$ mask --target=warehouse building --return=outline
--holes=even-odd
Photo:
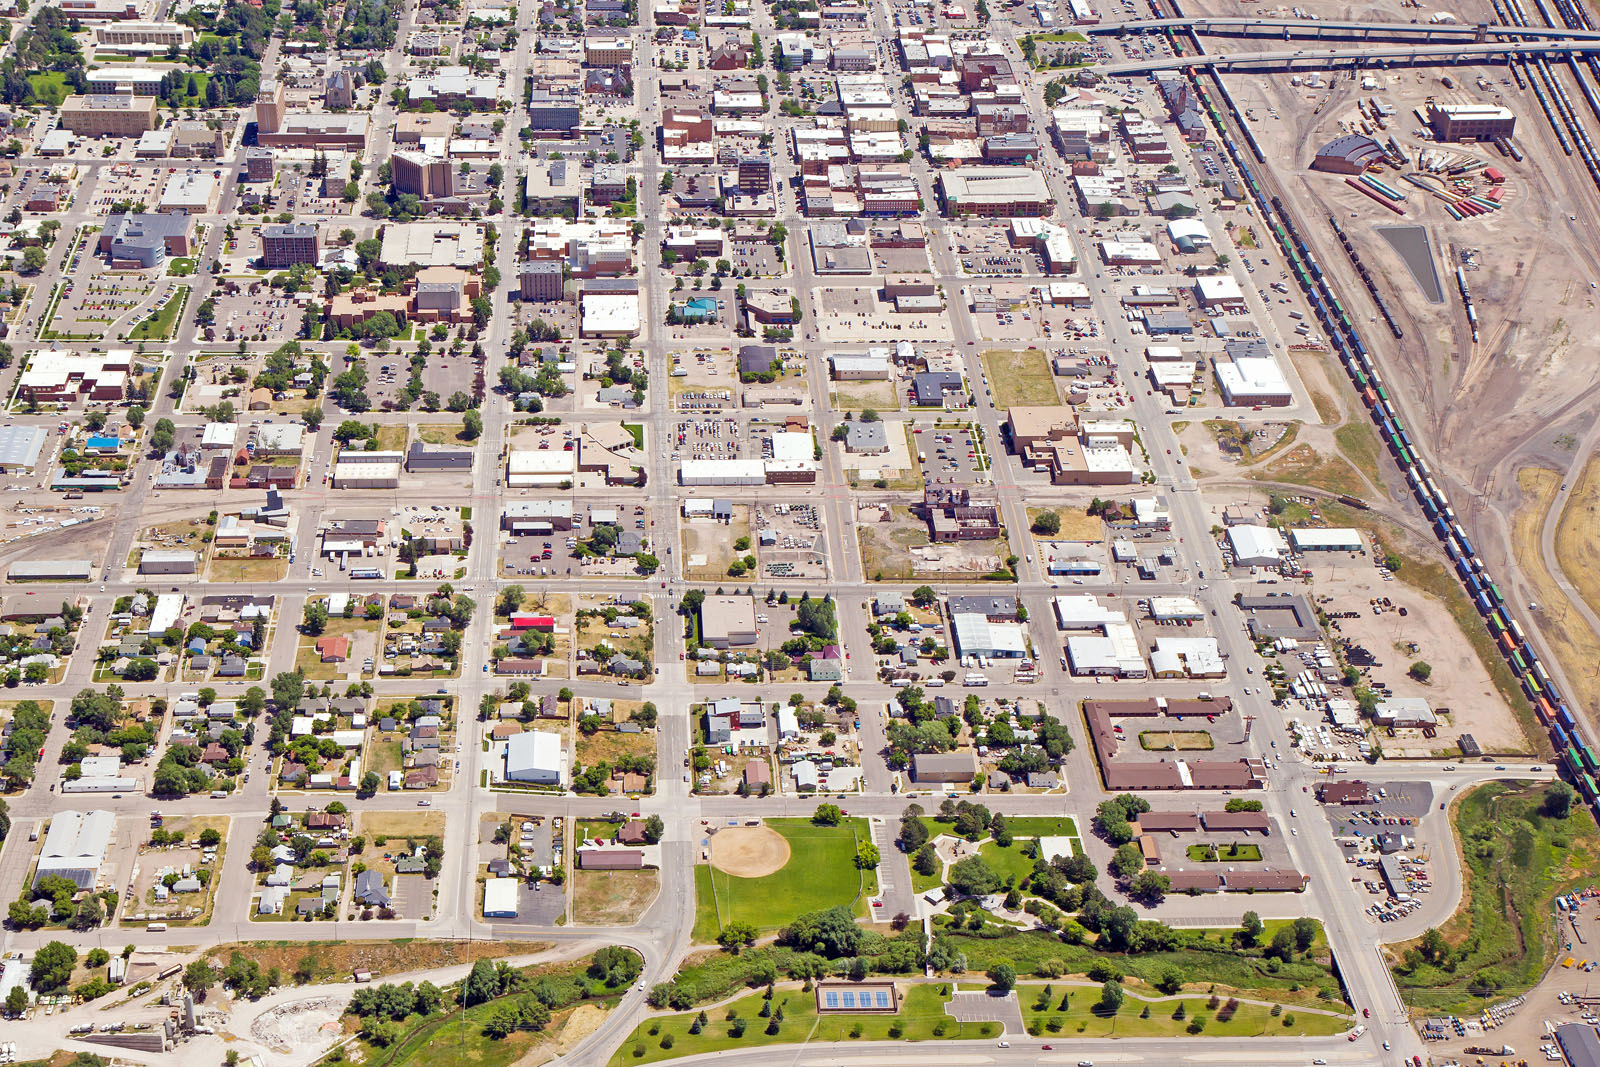
[[[341,454],[333,469],[332,476],[332,486],[337,489],[398,489],[402,464],[400,453],[387,452],[383,453],[371,453]],[[366,457],[384,457],[371,459]]]
[[[1226,536],[1234,557],[1234,563],[1239,566],[1276,566],[1288,552],[1288,546],[1280,532],[1274,528],[1253,524],[1241,524],[1227,528]]]
[[[197,555],[195,551],[183,549],[174,550],[160,549],[148,549],[142,553],[137,572],[142,575],[169,574],[195,574],[197,570]]]
[[[36,466],[46,438],[46,430],[40,426],[9,425],[0,428],[0,472],[7,473],[32,470]]]
[[[1293,394],[1285,376],[1275,360],[1269,357],[1247,357],[1230,359],[1218,358],[1214,363],[1217,382],[1225,404],[1232,406],[1287,406],[1293,403]]]
[[[1363,544],[1359,531],[1348,528],[1291,528],[1290,533],[1290,542],[1297,553],[1316,551],[1336,551],[1359,552],[1363,551]]]
[[[545,785],[561,785],[564,765],[560,735],[547,731],[533,730],[513,735],[506,740],[505,759],[505,778],[509,781]]]
[[[995,658],[1022,658],[1026,653],[1026,642],[1020,625],[1013,623],[994,623],[981,613],[961,613],[951,615],[951,629],[958,656],[981,656]]]
[[[679,483],[685,486],[744,485],[761,485],[767,482],[765,461],[757,459],[684,459],[680,466]]]
[[[918,753],[913,756],[913,779],[920,783],[971,783],[976,776],[978,768],[976,756],[972,751],[946,753]]]
[[[701,639],[707,645],[718,650],[754,645],[758,638],[754,598],[747,595],[740,596],[714,595],[705,597],[700,608]]]
[[[507,486],[514,488],[547,487],[558,487],[564,484],[570,485],[576,477],[576,452],[552,450],[514,450],[507,453]]]
[[[12,564],[7,575],[8,580],[15,582],[56,581],[86,581],[90,579],[93,567],[92,560],[24,560]]]
[[[488,878],[485,883],[483,913],[485,918],[515,918],[518,911],[518,900],[520,880],[515,877]]]

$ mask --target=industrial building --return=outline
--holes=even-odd
[[[1436,142],[1460,142],[1491,141],[1497,138],[1510,138],[1514,132],[1515,116],[1507,107],[1485,104],[1456,104],[1429,102],[1427,109],[1428,120]]]
[[[1274,528],[1253,524],[1241,524],[1226,528],[1226,537],[1234,558],[1234,563],[1239,566],[1277,566],[1288,552],[1288,546],[1280,532]]]
[[[1384,150],[1373,138],[1358,133],[1337,137],[1319,149],[1312,160],[1310,169],[1339,174],[1352,175],[1364,173],[1368,168],[1384,160]]]
[[[748,646],[756,643],[758,635],[754,600],[749,595],[737,596],[706,596],[700,608],[701,640],[710,647],[720,649]]]
[[[505,777],[507,781],[543,785],[562,785],[564,765],[560,735],[548,731],[532,730],[511,736],[506,742],[505,757]]]
[[[93,565],[92,560],[60,560],[40,559],[19,561],[12,564],[7,573],[7,580],[15,582],[33,582],[88,581],[91,577]]]
[[[32,470],[36,466],[46,439],[46,430],[41,426],[13,425],[0,427],[0,472],[7,473]]]
[[[360,453],[341,451],[332,471],[332,486],[337,489],[391,489],[398,488],[402,464],[402,454],[397,452],[376,452]]]
[[[1290,542],[1297,553],[1316,551],[1334,551],[1363,552],[1363,542],[1359,531],[1348,528],[1290,528]]]

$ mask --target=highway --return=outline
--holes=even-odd
[[[1364,67],[1379,61],[1401,64],[1502,63],[1508,55],[1555,55],[1600,53],[1600,40],[1580,41],[1516,42],[1425,44],[1398,44],[1324,50],[1279,50],[1252,52],[1220,52],[1178,57],[1160,56],[1136,60],[1121,60],[1099,65],[1095,70],[1108,77],[1126,77],[1138,74],[1201,67],[1215,67],[1225,71],[1236,69],[1322,70],[1345,65]]]
[[[1283,19],[1242,16],[1192,16],[1179,18],[1155,18],[1103,22],[1079,25],[1074,30],[1090,35],[1121,35],[1174,30],[1191,30],[1205,36],[1275,36],[1286,38],[1356,37],[1363,40],[1420,37],[1425,40],[1464,38],[1480,41],[1485,37],[1531,40],[1582,41],[1600,39],[1600,31],[1559,27],[1515,27],[1492,23],[1487,25],[1328,19]]]

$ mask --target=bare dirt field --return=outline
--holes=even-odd
[[[749,544],[752,535],[750,505],[734,504],[732,521],[725,523],[709,519],[699,519],[683,522],[680,527],[681,549],[685,562],[685,575],[692,580],[717,580],[727,577],[728,567],[733,560],[753,551]],[[746,540],[746,549],[736,552],[734,546],[741,539]]]
[[[647,869],[636,871],[578,871],[574,873],[573,916],[575,922],[602,925],[629,925],[636,921],[654,899],[659,889],[659,872]]]
[[[1571,493],[1557,526],[1555,540],[1556,555],[1562,571],[1591,609],[1600,608],[1600,461],[1591,458],[1586,464]]]
[[[772,874],[783,868],[790,858],[790,845],[783,836],[764,826],[752,827],[729,827],[718,832],[711,838],[710,861],[713,866],[735,877],[758,878]]]
[[[237,953],[255,962],[264,970],[276,968],[291,975],[303,967],[313,982],[346,981],[355,970],[369,970],[375,975],[395,974],[461,964],[476,959],[535,954],[547,950],[550,945],[527,942],[463,942],[432,940],[374,941],[346,941],[295,945],[284,942],[225,943],[209,950],[206,955],[223,966]]]
[[[1448,723],[1431,742],[1415,731],[1401,731],[1398,737],[1381,739],[1386,754],[1418,756],[1455,748],[1460,734],[1472,733],[1488,754],[1525,752],[1527,745],[1515,717],[1505,705],[1488,674],[1442,602],[1400,581],[1381,582],[1368,556],[1352,562],[1334,553],[1315,561],[1313,590],[1317,597],[1333,598],[1320,606],[1327,612],[1356,612],[1356,618],[1338,620],[1337,635],[1363,647],[1384,665],[1370,671],[1370,679],[1387,684],[1397,697],[1422,696],[1434,709],[1449,708]],[[1427,684],[1413,680],[1406,671],[1417,660],[1429,664],[1433,671]],[[1404,607],[1408,613],[1403,618],[1396,609],[1375,615],[1369,600],[1376,596],[1388,597],[1395,608]]]

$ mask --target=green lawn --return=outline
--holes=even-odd
[[[864,912],[865,898],[877,891],[876,873],[855,868],[856,840],[868,841],[870,835],[866,819],[843,819],[838,827],[818,827],[803,819],[768,819],[765,824],[788,839],[792,853],[789,861],[781,870],[761,878],[738,878],[701,863],[695,867],[696,893],[696,918],[692,939],[698,943],[713,943],[724,922],[737,920],[750,922],[763,932],[778,929],[800,915],[838,905],[853,906],[859,915]]]
[[[796,1045],[810,1041],[887,1040],[980,1039],[998,1034],[998,1024],[958,1023],[944,1012],[945,990],[952,988],[948,983],[922,983],[906,988],[899,1014],[892,1016],[830,1014],[818,1022],[814,994],[791,988],[778,992],[773,999],[785,1015],[774,1034],[765,1033],[770,1021],[759,1016],[764,994],[751,994],[728,1005],[707,1011],[708,1023],[699,1035],[688,1032],[699,1011],[655,1017],[640,1024],[612,1057],[611,1067],[622,1067],[739,1048],[769,1045]],[[732,1037],[730,1014],[746,1023],[742,1037]],[[670,1049],[661,1048],[664,1037],[671,1036]]]
[[[165,340],[171,337],[179,314],[184,304],[189,290],[188,286],[178,286],[160,308],[142,321],[130,332],[129,339],[134,341],[147,340]]]
[[[966,957],[967,973],[981,973],[997,962],[1009,962],[1022,976],[1085,975],[1097,962],[1108,961],[1124,973],[1154,984],[1172,967],[1187,981],[1214,983],[1243,995],[1288,1003],[1314,1004],[1337,1010],[1341,1004],[1339,984],[1329,968],[1324,936],[1320,927],[1311,947],[1312,959],[1297,958],[1285,965],[1264,959],[1261,949],[1241,950],[1233,943],[1234,928],[1174,930],[1173,947],[1129,954],[1097,951],[1092,944],[1070,945],[1046,930],[1005,931],[1003,936],[986,936],[950,931],[936,920],[936,935],[949,941],[952,948]],[[1269,944],[1277,929],[1289,921],[1267,921],[1259,945]]]
[[[1391,953],[1400,961],[1393,971],[1401,994],[1417,1013],[1473,1012],[1486,999],[1497,999],[1526,991],[1538,982],[1553,963],[1556,948],[1553,896],[1592,880],[1600,850],[1600,833],[1582,805],[1575,805],[1567,820],[1556,820],[1542,813],[1543,787],[1514,788],[1491,782],[1459,799],[1454,810],[1458,841],[1463,843],[1467,877],[1462,906],[1440,929],[1449,945],[1449,969],[1421,959],[1414,942],[1392,946]]]
[[[1187,846],[1186,855],[1191,861],[1208,863],[1219,862],[1259,862],[1261,858],[1261,851],[1258,845],[1246,843],[1227,843],[1222,845],[1208,844],[1198,844]]]
[[[981,357],[997,407],[1005,408],[1016,406],[1052,406],[1060,403],[1060,398],[1048,360],[1043,351],[1031,348],[1023,351],[997,350],[986,351]]]
[[[1051,987],[1051,996],[1044,998],[1045,985],[1024,985],[1017,988],[1019,1002],[1030,1033],[1048,1040],[1053,1036],[1097,1038],[1112,1037],[1174,1037],[1192,1034],[1208,1037],[1273,1036],[1324,1036],[1343,1032],[1352,1025],[1351,1017],[1298,1010],[1292,1004],[1275,1017],[1268,1005],[1234,1002],[1230,1007],[1229,998],[1200,996],[1142,999],[1134,991],[1125,990],[1125,1001],[1118,1012],[1109,1014],[1098,1011],[1099,987]],[[1190,1025],[1205,1019],[1199,1032],[1189,1030]],[[1149,1018],[1140,1018],[1148,1005]],[[1182,1018],[1175,1017],[1182,1005]]]
[[[1050,836],[1064,836],[1081,838],[1076,820],[1071,816],[1043,817],[1011,816],[1007,815],[1005,820],[1007,829],[1015,838]]]
[[[57,71],[29,74],[27,79],[39,101],[51,107],[58,107],[67,96],[72,94],[71,86],[67,82],[65,73]]]

